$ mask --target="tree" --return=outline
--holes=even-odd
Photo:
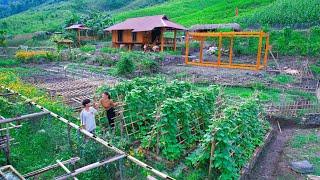
[[[0,47],[5,47],[7,45],[6,38],[6,31],[2,30],[0,30]]]

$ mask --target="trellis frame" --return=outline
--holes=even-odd
[[[23,99],[39,109],[43,110],[41,111],[50,112],[47,114],[57,119],[66,124],[71,128],[75,129],[76,130],[83,135],[93,140],[112,151],[118,154],[119,159],[116,160],[119,160],[125,158],[130,161],[148,171],[154,174],[163,179],[173,180],[174,178],[171,177],[166,174],[159,171],[150,166],[127,153],[119,149],[103,139],[99,137],[98,137],[77,125],[64,118],[53,112],[38,104],[32,100],[25,96],[13,90],[2,85],[1,84],[0,88],[6,90],[10,93],[11,93],[15,94]],[[98,164],[94,164],[94,166],[96,165],[100,165],[102,164],[98,162]]]
[[[186,32],[186,45],[185,60],[185,64],[190,65],[202,66],[209,67],[215,67],[230,68],[237,69],[256,70],[260,70],[267,67],[268,54],[269,50],[269,34],[261,31],[262,32]],[[258,50],[257,55],[256,64],[237,64],[233,63],[233,51],[234,39],[235,37],[250,38],[258,38],[259,40]],[[218,50],[218,57],[217,62],[204,62],[203,55],[203,48],[205,39],[211,37],[219,37]],[[200,53],[199,62],[193,62],[189,61],[189,44],[190,38],[194,38],[200,42]],[[229,63],[225,63],[221,62],[221,58],[222,52],[221,53],[222,45],[222,38],[230,38],[229,55]],[[262,50],[264,50],[264,55],[262,65],[261,62]],[[264,38],[266,43],[263,49],[263,40]]]

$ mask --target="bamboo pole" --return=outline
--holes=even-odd
[[[259,40],[258,50],[257,59],[256,66],[257,66],[256,68],[258,71],[261,63],[261,59],[262,47],[263,36],[261,31],[260,33]]]
[[[46,111],[50,112],[50,115],[67,124],[86,136],[91,138],[102,145],[115,152],[119,154],[122,154],[127,156],[127,159],[133,162],[143,168],[151,172],[164,179],[168,179],[172,180],[175,179],[155,169],[143,162],[128,154],[112,145],[104,140],[81,128],[77,125],[71,122],[55,113],[50,111],[42,106],[38,105],[38,104],[27,97],[21,94],[22,93],[17,93],[19,96],[27,101],[31,104],[44,111]],[[16,92],[10,89],[3,86],[0,87],[14,93],[16,93]]]
[[[266,44],[264,58],[264,63],[263,63],[265,67],[267,67],[267,63],[269,51],[269,38],[270,38],[268,34],[266,37]]]
[[[9,123],[11,122],[24,120],[29,118],[33,118],[42,116],[50,114],[48,111],[42,111],[44,112],[35,113],[24,115],[17,117],[13,118],[9,118],[2,120],[0,120],[0,124]]]
[[[59,167],[59,164],[52,164],[54,165],[50,165],[41,169],[36,170],[29,173],[23,175],[23,177],[28,178],[44,173],[48,171],[56,168]],[[69,163],[73,164],[81,159],[79,157],[75,157],[68,160],[60,162],[63,164],[69,164]]]
[[[72,172],[63,164],[58,160],[56,160],[56,161],[61,168],[67,173],[68,173],[68,174]],[[78,178],[74,177],[73,178],[74,180],[78,180]]]
[[[62,176],[55,178],[57,180],[65,180],[69,178],[69,177],[73,177],[79,174],[90,170],[104,165],[107,164],[108,164],[121,159],[126,157],[127,156],[123,154],[121,155],[120,155],[98,162],[91,164],[88,165],[75,170],[74,171]]]
[[[210,177],[212,170],[212,165],[214,153],[215,147],[215,141],[212,141],[210,155],[209,170],[208,175],[209,173],[209,177]]]
[[[232,65],[233,55],[233,47],[234,39],[233,35],[230,39],[229,55],[229,65]]]

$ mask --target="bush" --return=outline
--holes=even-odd
[[[148,74],[155,73],[159,70],[159,64],[153,60],[149,59],[146,59],[146,58],[142,60],[139,65],[139,69],[144,73]]]
[[[83,52],[90,53],[88,52],[93,52],[97,49],[92,45],[85,45],[81,47],[80,46],[80,50]]]
[[[120,59],[120,60],[117,64],[116,66],[117,70],[117,74],[122,75],[127,75],[133,73],[135,70],[135,65],[132,58],[131,58],[130,54],[123,54]]]
[[[42,61],[40,60],[48,61],[52,61],[58,58],[58,55],[48,51],[18,51],[15,56],[18,60],[24,63],[36,63]]]

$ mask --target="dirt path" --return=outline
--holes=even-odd
[[[273,125],[276,132],[275,136],[261,156],[259,161],[257,162],[256,166],[250,176],[250,179],[254,179],[269,180],[277,179],[277,173],[279,168],[281,169],[284,167],[279,167],[279,163],[281,160],[281,156],[286,145],[294,133],[296,127],[292,125],[284,125],[280,128],[282,128],[282,132],[280,133],[278,128],[277,125]]]

